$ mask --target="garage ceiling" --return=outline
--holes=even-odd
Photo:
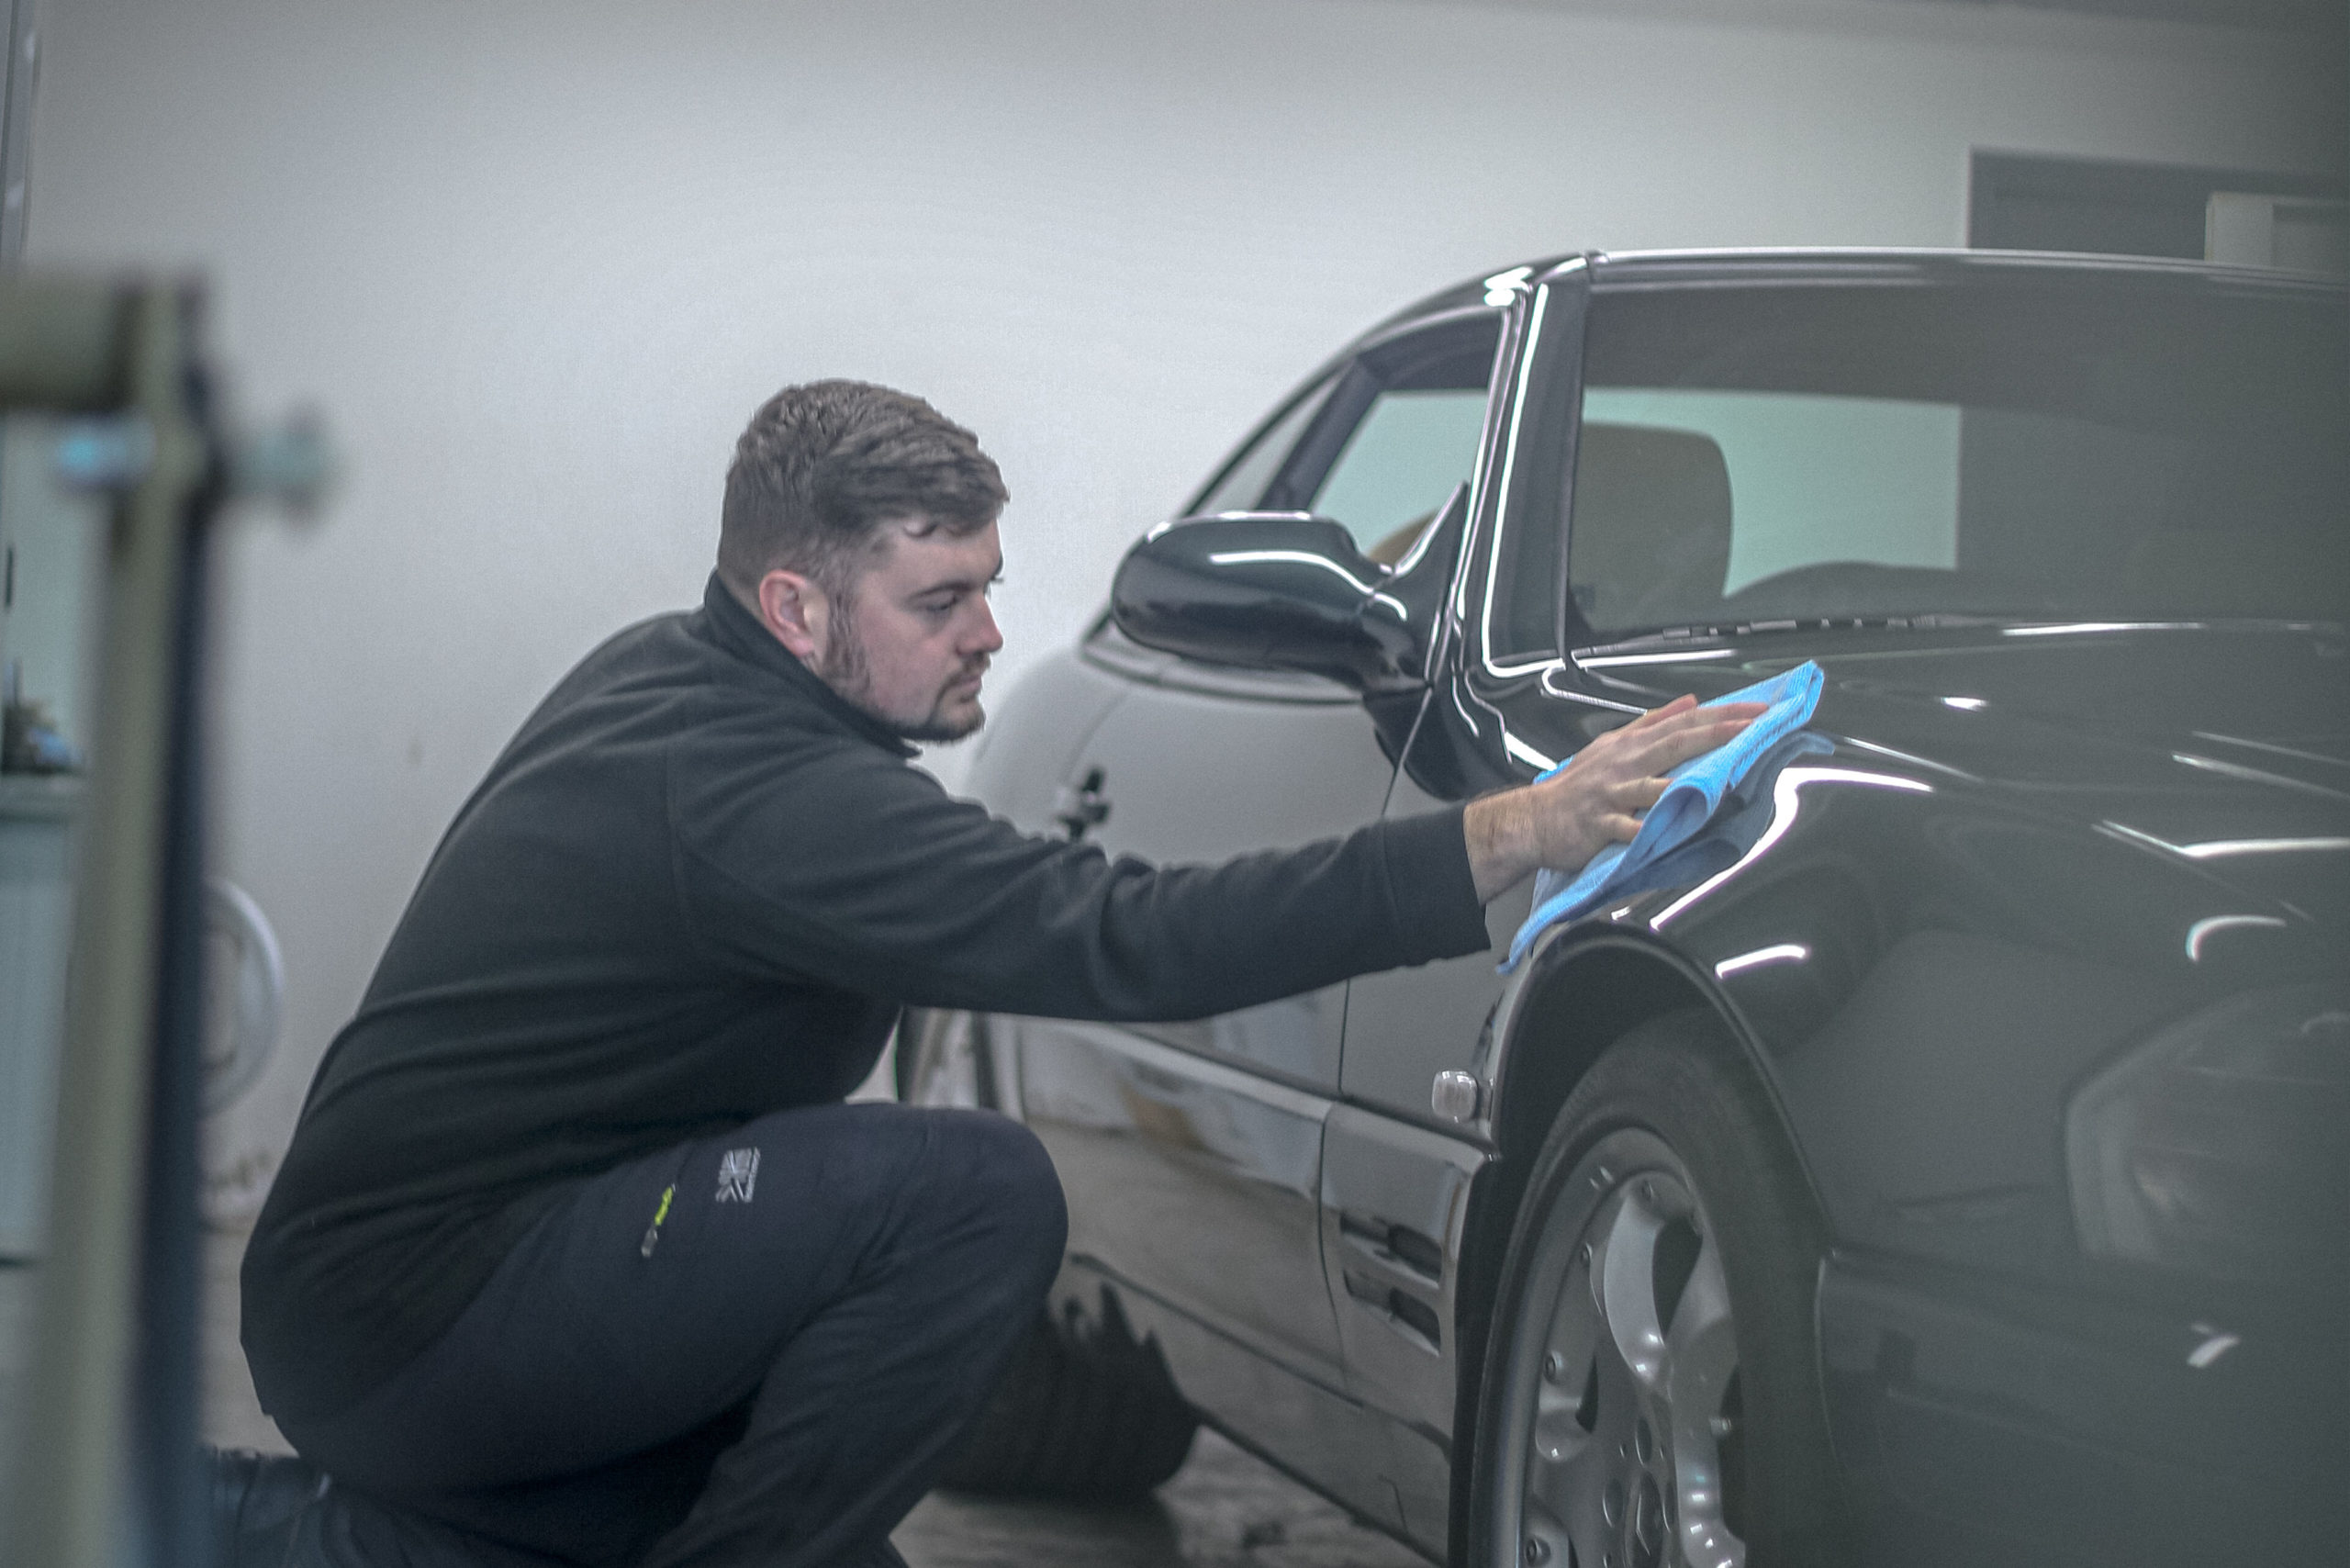
[[[1593,10],[1763,20],[1775,11],[1795,19],[1841,9],[1850,13],[1908,11],[1913,12],[2040,14],[2222,27],[2350,42],[2350,0],[1448,0],[1451,3],[1536,9]]]
[[[2137,19],[2242,27],[2332,35],[2344,30],[2350,10],[2344,0],[1883,0],[1889,4],[1939,4],[2074,12]]]

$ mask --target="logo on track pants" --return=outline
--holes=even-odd
[[[750,1203],[753,1199],[755,1184],[760,1160],[760,1150],[755,1147],[727,1150],[722,1156],[718,1170],[715,1201]]]

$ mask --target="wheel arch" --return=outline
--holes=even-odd
[[[1757,1043],[1707,974],[1671,946],[1628,933],[1606,930],[1587,934],[1566,930],[1536,947],[1523,974],[1498,1003],[1480,1065],[1487,1085],[1486,1128],[1495,1152],[1473,1179],[1463,1232],[1454,1330],[1459,1350],[1450,1464],[1452,1481],[1447,1552],[1454,1562],[1467,1562],[1472,1483],[1488,1339],[1503,1264],[1531,1169],[1569,1095],[1611,1045],[1644,1023],[1694,1007],[1706,1009],[1761,1081],[1815,1204],[1818,1193]]]

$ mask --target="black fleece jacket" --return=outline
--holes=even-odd
[[[595,650],[541,703],[464,806],[431,860],[357,1013],[326,1054],[243,1262],[243,1338],[264,1407],[284,1417],[328,1417],[355,1402],[446,1330],[530,1224],[576,1182],[633,1158],[787,1107],[838,1100],[867,1074],[903,1004],[1107,1020],[1178,1019],[1231,1011],[1370,971],[1483,949],[1487,940],[1457,809],[1367,827],[1345,838],[1209,867],[1160,868],[1017,831],[908,765],[911,748],[823,686],[712,578],[700,610],[637,624]]]

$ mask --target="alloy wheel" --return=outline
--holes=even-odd
[[[1747,1550],[1738,1528],[1743,1471],[1735,1325],[1719,1255],[1684,1165],[1660,1138],[1630,1129],[1606,1137],[1580,1163],[1559,1195],[1546,1243],[1528,1275],[1512,1356],[1514,1471],[1518,1561],[1563,1568],[1742,1568]]]

